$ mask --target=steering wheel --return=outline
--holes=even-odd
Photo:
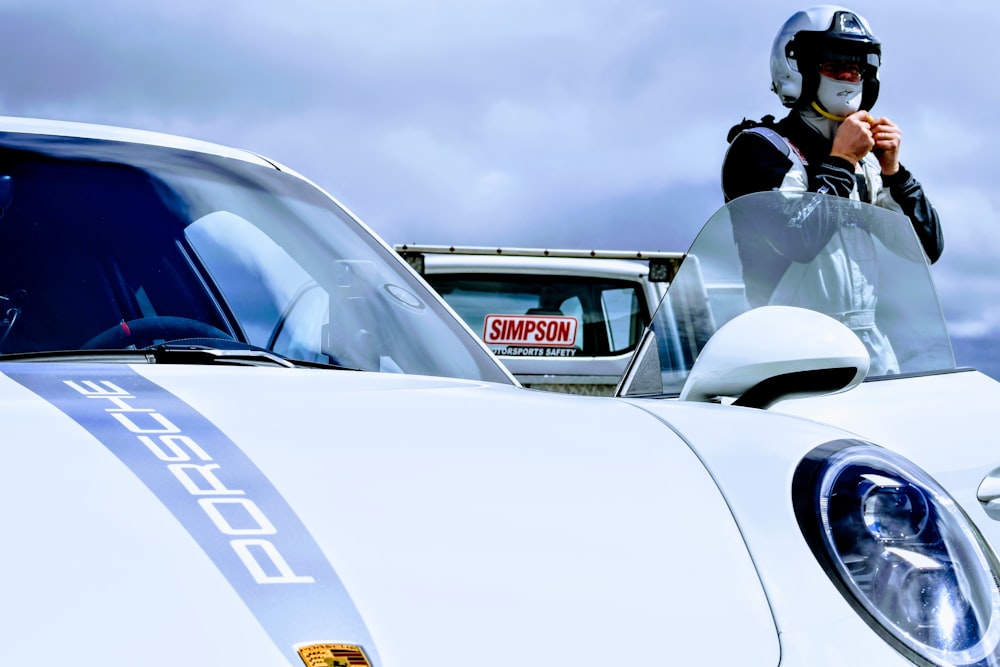
[[[197,320],[182,317],[168,316],[155,316],[135,319],[118,324],[100,333],[83,344],[80,349],[123,349],[132,346],[139,348],[149,347],[161,342],[192,338],[234,340],[231,335],[213,326]]]

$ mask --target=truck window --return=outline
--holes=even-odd
[[[526,349],[559,348],[572,351],[573,356],[612,356],[626,353],[635,347],[648,321],[648,308],[638,283],[626,281],[550,276],[545,277],[467,273],[463,274],[430,274],[425,277],[476,333],[485,340],[496,354],[522,356]],[[550,327],[561,335],[542,336],[532,327],[536,322]],[[565,321],[557,318],[573,318],[572,326],[556,328]],[[509,316],[508,320],[501,322],[501,316]],[[562,337],[563,331],[572,338]]]

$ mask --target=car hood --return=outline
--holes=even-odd
[[[372,664],[441,665],[574,664],[605,654],[627,664],[645,662],[667,650],[678,665],[703,661],[707,646],[718,664],[776,665],[780,651],[773,616],[739,528],[715,481],[685,441],[654,416],[616,399],[571,397],[485,383],[398,375],[297,369],[66,363],[7,363],[0,367],[0,403],[14,410],[3,417],[7,476],[0,488],[8,548],[3,551],[5,608],[18,610],[0,653],[4,664],[27,664],[53,652],[99,658],[99,664],[190,665],[300,665],[294,648],[304,642],[362,645]]]
[[[724,416],[726,433],[717,431],[719,417],[713,406],[702,403],[703,415],[694,410],[674,410],[674,400],[627,400],[668,422],[686,438],[726,495],[771,600],[781,637],[783,664],[795,664],[797,655],[808,664],[810,655],[874,655],[885,647],[870,641],[873,635],[858,627],[858,617],[839,604],[839,593],[811,576],[817,566],[800,536],[790,504],[782,508],[781,497],[789,497],[789,482],[795,466],[817,439],[832,434],[824,426],[835,426],[844,438],[868,441],[905,456],[932,475],[948,491],[996,551],[1000,541],[1000,507],[987,505],[989,497],[1000,498],[1000,457],[995,442],[1000,426],[1000,413],[990,407],[1000,404],[1000,383],[974,370],[869,381],[843,393],[782,401],[768,410],[733,409]],[[838,638],[853,637],[846,649]],[[783,418],[789,415],[801,418],[790,421]],[[813,632],[817,626],[825,626],[825,631]],[[857,641],[868,642],[863,649]]]

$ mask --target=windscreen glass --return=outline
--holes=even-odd
[[[954,356],[925,255],[908,219],[898,212],[838,197],[808,193],[767,192],[748,195],[732,201],[709,220],[690,249],[648,329],[654,340],[633,360],[623,387],[631,386],[626,395],[679,394],[691,367],[715,330],[740,313],[765,305],[797,306],[827,314],[849,327],[865,345],[871,358],[869,377],[931,372],[955,368]],[[650,368],[659,368],[659,376],[650,382]],[[631,381],[641,372],[644,381]]]
[[[499,365],[388,248],[321,191],[296,176],[234,159],[149,145],[22,134],[0,134],[0,353],[145,347],[182,341],[208,346],[257,348],[294,359],[372,371],[412,373],[510,382]]]

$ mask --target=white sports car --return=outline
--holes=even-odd
[[[776,665],[1000,665],[1000,524],[1000,451],[995,446],[1000,385],[974,370],[956,369],[927,271],[901,216],[859,205],[807,197],[752,196],[719,213],[692,248],[614,397],[581,397],[522,389],[471,332],[398,255],[327,195],[295,173],[250,153],[161,135],[63,123],[0,118],[0,446],[8,471],[0,488],[4,535],[0,664],[314,667],[636,664],[772,666]],[[804,229],[819,223],[878,238],[863,259],[819,250],[808,262],[841,260],[861,286],[882,274],[873,320],[897,364],[878,377],[867,377],[886,352],[858,333],[859,316],[844,317],[783,280],[789,301],[750,309],[730,292],[699,291],[698,285],[742,281],[731,221],[745,215]]]

